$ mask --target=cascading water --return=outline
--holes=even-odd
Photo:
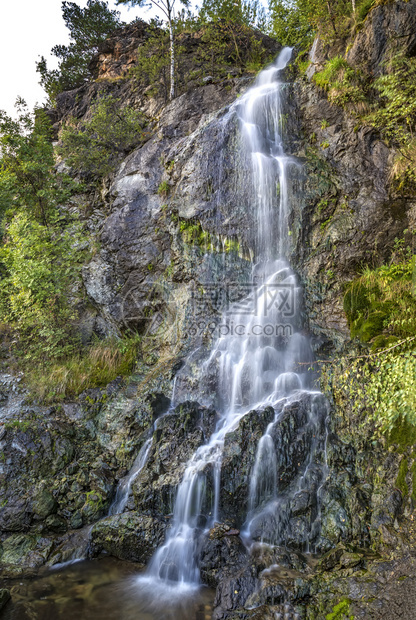
[[[132,484],[144,467],[146,463],[152,443],[152,437],[145,442],[140,450],[138,455],[135,460],[132,467],[127,475],[119,482],[114,500],[109,508],[108,515],[110,516],[122,513],[127,505],[131,489]]]
[[[286,87],[279,77],[291,58],[291,48],[284,48],[273,65],[260,73],[255,84],[233,107],[239,118],[246,147],[251,156],[257,221],[256,263],[253,268],[252,282],[246,298],[232,306],[223,318],[227,326],[226,335],[219,337],[203,365],[201,377],[215,376],[216,390],[216,405],[220,415],[216,430],[207,443],[198,449],[188,464],[177,492],[172,523],[165,542],[153,556],[147,572],[148,578],[195,584],[200,581],[197,560],[198,539],[202,527],[210,528],[219,517],[220,479],[223,450],[226,436],[250,410],[273,406],[277,415],[259,442],[256,459],[251,476],[246,525],[246,534],[249,539],[258,530],[262,539],[267,515],[283,502],[279,488],[276,429],[288,405],[298,393],[307,391],[312,400],[323,396],[313,390],[313,378],[307,369],[313,357],[308,338],[301,332],[300,315],[300,289],[296,276],[285,258],[290,238],[288,224],[289,211],[287,181],[289,166],[299,165],[284,153],[282,139],[282,90]],[[210,389],[202,378],[196,393],[182,393],[182,397],[202,401]],[[308,437],[316,435],[317,422],[312,412],[304,425]],[[293,492],[301,492],[308,475],[308,464]],[[189,369],[188,363],[177,377],[175,392]],[[317,439],[311,446],[311,455],[317,448]],[[284,528],[275,523],[275,527],[282,533]],[[208,517],[204,524],[201,520],[202,514]]]

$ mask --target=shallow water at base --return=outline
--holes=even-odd
[[[1,614],[2,620],[54,620],[58,619],[99,620],[206,620],[211,619],[214,592],[207,588],[189,588],[183,589],[176,583],[171,589],[166,583],[161,591],[141,577],[143,573],[135,564],[110,558],[97,559],[99,560],[77,562],[62,569],[42,571],[34,578],[22,578],[7,580],[6,587],[10,589],[12,598]]]

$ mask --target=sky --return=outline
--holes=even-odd
[[[50,59],[50,50],[56,44],[68,44],[68,31],[62,19],[61,6],[61,0],[13,0],[8,2],[2,0],[0,12],[0,77],[1,81],[0,98],[0,109],[6,110],[8,114],[14,115],[14,104],[18,96],[24,97],[31,110],[36,103],[42,104],[45,99],[43,91],[38,82],[40,77],[36,72],[35,62],[43,55],[47,58],[49,69],[56,66]],[[122,20],[129,23],[137,16],[147,20],[151,17],[152,12],[145,9],[136,7],[129,10],[125,7],[116,7],[114,0],[109,0],[108,4],[111,9],[116,8],[120,11]],[[77,4],[83,8],[86,4],[86,0],[77,0]]]

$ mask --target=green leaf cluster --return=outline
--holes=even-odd
[[[77,345],[76,335],[71,333],[71,325],[76,318],[76,313],[68,298],[68,292],[74,284],[80,268],[76,240],[79,233],[75,223],[70,227],[51,226],[47,227],[39,223],[28,214],[20,212],[16,214],[7,227],[5,243],[0,249],[0,260],[5,274],[0,284],[0,321],[12,324],[19,336],[20,353],[26,361],[41,361],[58,358],[72,353]]]
[[[302,50],[308,49],[314,36],[318,33],[321,39],[326,42],[344,38],[360,26],[375,3],[375,0],[338,0],[334,2],[318,0],[269,0],[269,7],[271,19],[271,32],[283,45],[296,46]]]
[[[70,119],[63,128],[60,135],[60,144],[56,151],[74,171],[90,178],[101,178],[111,172],[121,160],[128,153],[143,141],[146,122],[141,112],[126,106],[122,107],[120,100],[112,95],[102,94],[92,106],[88,117],[79,122],[74,119]]]
[[[414,258],[408,257],[401,262],[384,265],[376,269],[365,269],[364,274],[347,285],[344,297],[344,310],[346,314],[352,337],[358,337],[361,341],[372,345],[373,350],[386,347],[403,338],[416,336],[416,300],[413,279],[415,268]]]
[[[364,121],[381,131],[383,138],[399,150],[392,169],[392,178],[399,190],[409,190],[416,191],[416,140],[415,136],[416,124],[416,58],[409,58],[402,52],[392,56],[385,68],[386,73],[375,80],[373,85],[378,95],[372,111],[365,117]]]
[[[371,344],[372,352],[356,357],[340,359],[330,371],[332,388],[336,398],[347,399],[357,414],[365,413],[365,424],[371,424],[376,433],[387,436],[390,441],[404,443],[397,428],[407,428],[406,434],[410,437],[416,433],[416,302],[413,278],[415,263],[413,258],[406,257],[407,251],[398,243],[397,255],[402,257],[402,261],[383,266],[373,270],[367,269],[364,274],[349,284],[344,297],[344,307],[353,336],[357,336],[364,342]],[[324,373],[328,378],[328,369]]]

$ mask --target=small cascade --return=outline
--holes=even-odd
[[[114,500],[110,506],[108,513],[108,516],[112,516],[123,512],[127,504],[131,489],[132,484],[146,464],[152,443],[152,437],[144,443],[139,452],[128,475],[121,479],[117,488]]]
[[[257,451],[254,467],[251,476],[249,494],[249,512],[252,513],[260,506],[271,501],[276,500],[278,491],[277,484],[277,470],[278,468],[275,447],[271,433],[274,423],[268,425],[266,432],[260,440]]]
[[[286,86],[281,74],[291,58],[292,49],[284,48],[273,65],[260,73],[255,84],[233,107],[232,112],[238,115],[245,146],[251,158],[258,233],[251,282],[243,288],[245,293],[223,314],[220,333],[207,357],[201,359],[201,348],[195,351],[175,378],[174,397],[175,404],[193,399],[202,404],[214,405],[220,416],[215,431],[206,443],[197,450],[187,465],[176,495],[172,523],[164,544],[157,550],[149,565],[146,579],[189,584],[199,584],[198,551],[201,536],[221,518],[220,489],[221,468],[226,437],[250,411],[273,407],[276,413],[259,442],[250,480],[245,529],[247,541],[268,539],[277,544],[289,533],[289,517],[294,498],[306,489],[323,484],[324,468],[317,467],[314,459],[321,449],[323,398],[314,388],[315,376],[307,369],[314,358],[309,341],[303,332],[301,318],[301,286],[287,259],[290,241],[289,228],[288,174],[291,166],[298,164],[283,151],[282,93]],[[284,445],[290,432],[299,433],[296,439],[308,457],[294,456],[300,463],[288,463],[288,452]],[[298,428],[289,425],[287,432],[282,430],[289,414],[297,419]],[[198,382],[188,380],[195,366],[199,366],[200,377]],[[293,472],[287,480],[284,471],[291,467]],[[216,247],[222,244],[218,237]]]

